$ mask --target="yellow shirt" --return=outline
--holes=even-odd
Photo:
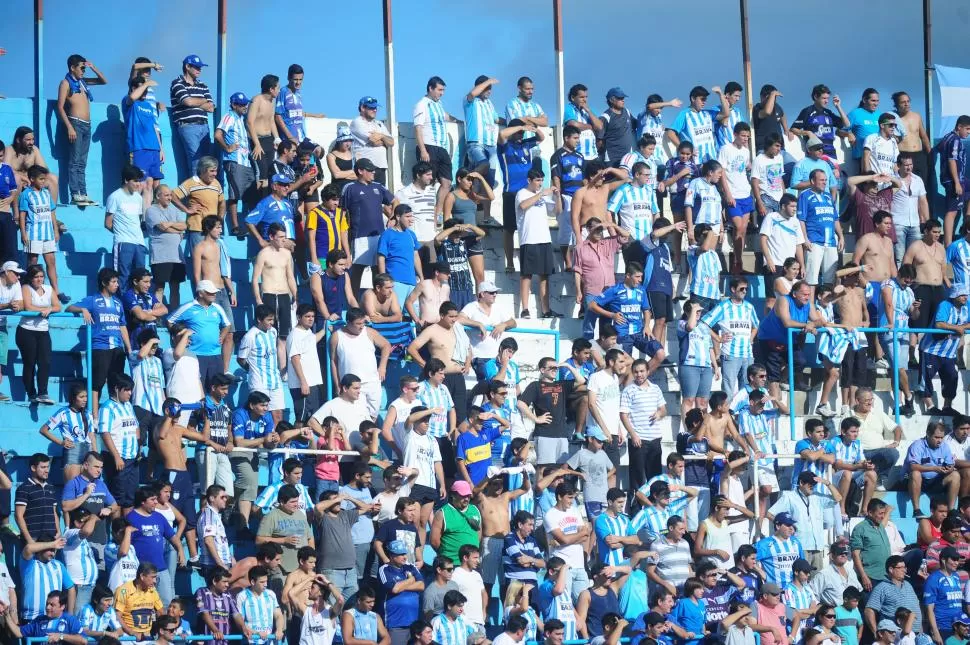
[[[158,615],[163,612],[163,605],[157,590],[153,587],[146,591],[142,591],[136,586],[134,581],[129,581],[117,589],[114,596],[114,606],[119,618],[127,629],[138,634],[149,634],[153,623]]]
[[[318,258],[323,266],[327,255],[331,251],[341,248],[340,234],[349,231],[349,225],[345,212],[339,206],[333,214],[327,213],[321,206],[313,209],[308,213],[305,226],[306,230],[315,230],[315,246]]]
[[[193,176],[174,189],[173,193],[186,207],[190,207],[194,203],[200,204],[204,211],[200,214],[188,214],[186,219],[187,231],[201,232],[201,220],[208,215],[218,215],[220,204],[224,203],[224,197],[222,187],[217,180],[209,184],[203,183],[197,176]]]

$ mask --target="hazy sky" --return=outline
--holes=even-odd
[[[686,99],[690,86],[742,81],[738,3],[730,0],[695,0],[689,4],[649,0],[564,0],[565,85],[581,82],[589,86],[593,109],[602,110],[606,89],[619,84],[631,97],[629,107],[637,112],[649,92]],[[861,0],[813,0],[808,16],[803,3],[749,0],[753,90],[770,81],[785,94],[781,102],[791,117],[809,101],[810,86],[823,81],[844,98],[847,109],[856,104],[865,86],[880,90],[886,108],[893,90],[908,89],[918,110],[923,107],[921,0],[897,0],[884,6]],[[555,59],[552,47],[552,0],[494,0],[488,5],[450,0],[396,0],[393,8],[398,119],[407,121],[431,74],[447,80],[446,109],[461,115],[461,97],[480,73],[501,79],[493,98],[501,105],[514,94],[516,77],[529,74],[536,82],[537,97],[556,122]],[[305,109],[339,117],[355,116],[357,99],[370,93],[386,103],[380,1],[346,2],[290,0],[280,12],[281,3],[252,0],[230,0],[227,91],[257,92],[260,76],[271,72],[285,78],[287,65],[297,61],[306,69]],[[96,101],[118,102],[124,93],[129,65],[136,56],[145,55],[166,65],[159,77],[162,101],[184,55],[196,52],[210,65],[203,78],[215,89],[217,40],[216,0],[147,0],[136,5],[118,0],[45,0],[44,92],[52,99],[70,53],[80,53],[97,63],[110,80],[108,87],[95,89]],[[0,23],[0,43],[9,53],[0,59],[0,95],[27,96],[33,95],[33,0],[5,0],[4,22]],[[970,7],[962,0],[934,0],[934,63],[970,67],[970,49],[964,44],[970,21]],[[99,20],[110,15],[110,27]]]

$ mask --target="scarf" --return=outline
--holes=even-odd
[[[65,80],[68,82],[71,94],[84,93],[89,101],[93,101],[93,97],[92,94],[83,80],[84,79],[75,79],[69,72],[65,76]]]

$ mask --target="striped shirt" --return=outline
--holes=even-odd
[[[245,114],[239,114],[231,109],[222,117],[216,129],[223,131],[223,138],[226,146],[230,147],[234,144],[238,144],[238,148],[231,152],[222,150],[222,162],[233,162],[245,167],[250,167],[250,141],[245,122],[246,118]]]
[[[205,546],[205,538],[212,536],[215,550],[225,566],[232,566],[232,553],[220,513],[207,505],[198,516],[197,529],[198,544],[201,564],[205,566],[214,566],[218,564]]]
[[[87,538],[82,536],[79,529],[73,528],[64,532],[63,536],[66,541],[62,554],[69,573],[76,584],[83,586],[92,586],[96,583],[98,576],[98,566],[91,546]]]
[[[259,632],[264,632],[274,633],[274,612],[279,609],[278,601],[275,593],[265,588],[262,593],[258,595],[248,588],[239,592],[236,597],[236,604],[248,627],[254,632],[249,641],[252,645],[261,645],[270,641],[272,636],[260,637]]]
[[[856,332],[836,327],[824,327],[817,330],[817,351],[819,355],[836,365],[840,365],[850,344],[856,346],[858,336]],[[832,323],[836,322],[834,311],[834,307],[832,303],[826,305],[816,302],[816,309],[825,321]]]
[[[587,161],[599,158],[596,146],[596,138],[595,133],[592,129],[580,130],[580,139],[577,150]],[[588,110],[580,108],[569,102],[564,109],[563,123],[570,121],[574,121],[586,125],[591,125],[591,119]]]
[[[861,446],[861,442],[857,439],[847,445],[840,435],[828,440],[825,444],[826,453],[835,455],[836,461],[840,461],[849,464],[855,464],[864,460],[864,454]]]
[[[191,124],[207,124],[208,119],[207,112],[200,106],[192,107],[182,104],[187,99],[196,99],[200,98],[210,102],[213,100],[210,91],[206,84],[198,80],[191,84],[185,81],[184,75],[180,75],[171,82],[170,90],[171,106],[169,112],[171,118],[176,126]]]
[[[509,501],[509,509],[510,517],[520,510],[535,514],[535,498],[532,489],[522,495]],[[521,472],[519,473],[510,473],[506,475],[507,489],[511,491],[516,490],[522,486],[522,478],[530,475]]]
[[[78,618],[85,632],[99,632],[121,630],[121,624],[114,607],[109,607],[103,614],[98,614],[95,610],[93,606],[89,603],[82,608],[78,614]]]
[[[688,184],[685,196],[685,206],[693,209],[692,215],[693,225],[704,224],[710,224],[714,230],[719,231],[722,219],[722,202],[720,193],[717,187],[702,177],[697,177]]]
[[[796,457],[794,463],[792,474],[792,490],[796,492],[797,488],[798,477],[804,470],[814,474],[819,478],[825,478],[826,464],[819,460],[811,461]],[[815,452],[819,450],[827,451],[827,447],[825,443],[814,444],[807,438],[803,438],[796,443],[795,448],[795,453],[799,455],[804,451],[808,451]],[[822,483],[817,483],[814,490],[817,495],[823,495],[827,493],[827,489]]]
[[[476,630],[468,623],[463,615],[459,615],[452,621],[446,614],[442,613],[434,617],[432,621],[432,627],[434,635],[434,641],[441,645],[466,645],[468,636]]]
[[[15,506],[24,506],[24,521],[30,534],[35,538],[46,534],[55,535],[59,530],[56,521],[55,510],[59,500],[53,485],[47,480],[41,483],[29,476],[26,481],[18,486],[15,495]]]
[[[520,97],[516,96],[507,103],[505,112],[507,121],[525,116],[528,117],[538,117],[543,116],[544,112],[540,104],[534,100],[527,101],[523,101]],[[529,132],[524,132],[521,140],[526,140],[536,137],[535,133]]]
[[[117,591],[122,585],[135,579],[137,570],[140,563],[134,546],[130,546],[125,556],[119,558],[119,545],[115,542],[110,542],[105,547],[105,565],[109,572],[108,587],[113,592]]]
[[[762,538],[755,546],[757,558],[765,573],[766,578],[765,582],[772,582],[784,589],[792,582],[793,578],[792,566],[797,559],[804,557],[804,552],[800,542],[795,536],[786,540],[782,540],[774,536]]]
[[[570,588],[568,584],[563,592],[558,595],[553,595],[555,581],[546,578],[539,586],[537,596],[537,603],[544,622],[554,619],[560,620],[564,625],[564,631],[565,641],[578,639],[577,620],[575,610],[571,596]]]
[[[629,522],[628,529],[628,534],[635,535],[644,529],[648,535],[650,540],[656,540],[667,533],[667,522],[671,514],[668,507],[662,508],[655,506],[648,506],[641,509],[633,519]]]
[[[641,186],[631,183],[626,183],[614,192],[609,201],[607,209],[618,216],[618,220],[621,227],[629,231],[634,239],[639,240],[650,235],[653,229],[653,220],[659,209],[657,202],[655,189],[648,185]]]
[[[690,499],[684,490],[672,491],[666,508],[669,515],[683,515]],[[650,487],[653,483],[660,481],[668,484],[668,486],[676,486],[682,487],[686,486],[684,476],[678,477],[672,476],[668,471],[649,479],[646,483],[640,490],[644,495],[648,495]]]
[[[134,406],[147,410],[159,416],[163,415],[162,405],[165,399],[165,378],[162,360],[153,354],[141,360],[137,351],[132,351],[129,357],[130,370],[134,383],[131,401]],[[191,403],[187,401],[183,403]]]
[[[466,143],[476,143],[487,146],[497,146],[498,126],[498,114],[490,98],[477,97],[470,101],[465,101],[464,109],[465,121],[465,133]]]
[[[339,207],[332,213],[326,211],[323,207],[319,206],[308,213],[305,226],[306,230],[316,230],[314,239],[318,260],[324,263],[327,253],[340,247],[340,233],[350,231],[345,212]]]
[[[658,576],[674,585],[679,591],[690,574],[690,566],[692,559],[689,543],[683,539],[675,543],[670,542],[667,537],[663,536],[648,544],[649,550],[654,551],[658,556],[648,558],[648,565],[655,565]]]
[[[47,562],[41,562],[36,556],[28,560],[21,558],[19,567],[23,589],[21,600],[21,609],[24,620],[28,621],[45,614],[47,594],[56,590],[67,590],[75,585],[73,580],[64,563],[54,558]]]
[[[694,246],[689,249],[687,258],[690,269],[690,293],[713,300],[721,300],[721,293],[719,284],[720,280],[721,265],[716,251],[712,250],[704,251],[699,246]]]
[[[690,141],[694,147],[694,161],[699,164],[717,158],[717,146],[715,142],[714,127],[710,113],[706,111],[697,111],[689,107],[680,112],[669,129],[673,130],[681,140]]]
[[[734,141],[734,135],[733,130],[736,124],[744,120],[739,108],[731,107],[728,113],[728,123],[723,123],[716,120],[716,116],[720,113],[720,109],[709,110],[709,113],[715,126],[716,145],[718,150],[728,144]]]
[[[53,213],[56,208],[49,189],[45,188],[39,191],[29,186],[21,192],[19,200],[19,210],[24,213],[28,241],[54,241]]]
[[[880,287],[880,293],[876,296],[880,299],[877,308],[879,312],[879,326],[893,328],[909,328],[910,316],[910,311],[915,301],[915,295],[910,287],[903,287],[894,277],[883,282]],[[891,292],[891,301],[893,305],[893,320],[889,320],[882,300],[883,292],[888,287]],[[899,337],[901,341],[908,339],[909,333],[900,333]]]
[[[178,185],[173,191],[173,195],[180,200],[190,211],[186,216],[187,231],[201,232],[201,222],[204,216],[211,215],[217,215],[219,206],[224,203],[224,196],[221,184],[217,180],[207,184],[201,181],[196,175]],[[191,212],[192,207],[195,203],[202,207],[202,213]]]
[[[615,517],[611,517],[608,513],[601,513],[594,522],[594,527],[599,557],[605,564],[616,566],[622,564],[626,559],[623,553],[623,544],[611,549],[604,540],[608,536],[622,537],[627,536],[631,521],[627,515],[621,513]]]
[[[953,284],[966,285],[970,282],[970,241],[966,238],[961,238],[951,243],[946,249],[946,261],[952,266],[953,272]]]
[[[96,432],[97,426],[91,414],[87,409],[76,411],[71,406],[65,406],[49,418],[47,425],[49,430],[60,433],[63,438],[70,438],[74,443],[87,442],[89,433]]]
[[[758,328],[760,322],[755,309],[751,303],[747,301],[736,303],[732,300],[728,299],[722,301],[702,318],[702,322],[713,330],[720,326],[720,333],[727,331],[731,334],[731,339],[726,343],[721,343],[721,353],[726,356],[738,358],[749,358],[753,357],[751,333]]]
[[[922,343],[923,352],[951,359],[955,359],[960,340],[962,335],[957,333],[949,334],[926,334]],[[934,327],[938,326],[937,323],[946,323],[952,325],[964,325],[970,321],[970,309],[966,305],[956,308],[950,299],[941,303],[937,310],[934,322]]]
[[[678,320],[677,335],[680,349],[679,356],[679,365],[706,368],[712,368],[712,356],[713,340],[710,333],[710,329],[705,325],[699,324],[692,329],[688,330],[686,320]]]
[[[449,429],[448,411],[454,408],[454,403],[450,392],[444,384],[435,387],[428,381],[422,381],[417,397],[421,404],[430,409],[440,408],[444,411],[440,414],[432,414],[429,418],[429,427],[428,434],[435,439],[448,435]]]
[[[238,358],[245,361],[248,365],[247,378],[249,389],[266,393],[282,388],[282,383],[277,353],[277,346],[278,332],[273,326],[264,331],[254,325],[246,334],[239,345]],[[289,311],[281,313],[289,316]]]
[[[420,99],[415,106],[412,119],[414,126],[421,126],[422,140],[426,146],[431,145],[443,148],[447,148],[449,144],[449,139],[446,127],[448,116],[441,103],[426,96]]]
[[[629,414],[631,424],[641,440],[648,441],[661,438],[662,434],[660,423],[651,418],[661,406],[666,404],[660,387],[648,380],[642,386],[631,384],[622,390],[620,402],[620,413]]]
[[[217,594],[207,587],[197,589],[195,596],[196,606],[198,614],[207,613],[215,627],[225,634],[231,633],[231,626],[233,622],[233,616],[239,612],[234,598],[227,592]],[[207,625],[203,630],[202,634],[212,634]],[[220,645],[225,645],[225,641],[214,641]]]
[[[518,580],[535,582],[537,578],[537,569],[532,566],[524,567],[518,564],[517,557],[524,555],[536,559],[543,559],[543,553],[533,535],[528,535],[524,540],[520,540],[518,535],[513,531],[505,536],[502,553],[503,567],[506,578],[510,580]]]
[[[266,486],[255,501],[255,505],[259,507],[262,511],[265,514],[278,505],[277,500],[280,488],[284,485],[284,481],[280,480]],[[295,485],[299,494],[299,510],[309,512],[313,507],[313,503],[309,492],[305,485],[298,483]]]
[[[125,460],[135,459],[138,455],[139,450],[138,439],[138,431],[139,425],[131,402],[122,403],[114,399],[110,399],[102,405],[99,414],[98,430],[102,435],[109,434],[119,455]]]
[[[774,454],[776,429],[774,425],[779,416],[778,409],[765,409],[761,414],[753,414],[748,407],[743,407],[738,414],[738,423],[740,435],[750,435],[754,438],[755,444],[760,452],[767,454]],[[770,468],[775,463],[775,459],[759,459],[758,463],[759,467]]]
[[[652,158],[657,166],[665,165],[668,158],[665,148],[662,144],[665,127],[663,121],[662,114],[654,116],[646,111],[637,116],[637,137],[638,139],[645,135],[653,136],[657,143]]]

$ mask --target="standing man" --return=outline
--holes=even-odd
[[[518,79],[517,84],[518,94],[507,103],[505,111],[505,119],[507,123],[515,119],[519,119],[526,124],[531,124],[535,129],[548,127],[548,117],[538,102],[534,100],[534,84],[531,78],[524,76]],[[532,131],[523,135],[523,140],[532,140],[536,136]],[[534,146],[539,140],[531,141]]]
[[[208,86],[200,80],[203,67],[207,66],[198,55],[192,54],[183,59],[182,74],[173,80],[170,87],[171,103],[170,117],[182,146],[183,160],[183,176],[191,173],[203,156],[208,156],[211,144],[207,114],[215,112],[215,106]]]
[[[238,205],[242,200],[244,212],[248,212],[258,200],[256,189],[256,175],[251,161],[252,147],[246,121],[246,114],[250,108],[251,100],[242,92],[234,92],[229,99],[229,110],[223,116],[215,130],[215,141],[221,149],[221,158],[228,188],[229,213],[233,232],[239,229],[238,214]]]
[[[827,184],[826,174],[821,170],[812,170],[809,178],[810,188],[799,195],[797,205],[797,215],[807,250],[804,269],[806,282],[812,287],[822,284],[830,284],[834,282],[836,266],[845,244],[837,209],[830,193],[826,190]]]
[[[528,174],[532,168],[536,153],[537,144],[544,140],[543,132],[519,119],[513,119],[499,133],[499,160],[503,176],[503,236],[506,266],[506,273],[515,273],[514,260],[514,234],[518,227],[515,200],[519,191],[527,187],[529,181]],[[535,134],[535,140],[526,140],[525,135],[531,133]]]
[[[354,159],[369,159],[377,168],[374,181],[384,186],[388,185],[387,174],[389,149],[394,146],[394,142],[387,127],[383,122],[376,119],[377,111],[380,106],[376,98],[372,96],[365,96],[358,101],[358,109],[359,115],[350,122],[350,132],[352,139],[352,151]],[[412,175],[412,180],[416,179],[416,175]]]
[[[155,203],[146,210],[145,221],[149,231],[150,245],[151,269],[154,280],[154,295],[158,302],[163,302],[165,287],[169,287],[168,309],[174,311],[180,307],[180,285],[186,279],[185,260],[182,245],[182,241],[186,228],[186,216],[172,204],[172,191],[166,184],[160,184],[155,190]]]
[[[402,541],[393,539],[385,549],[389,557],[389,562],[381,567],[379,572],[380,582],[386,593],[384,612],[384,623],[389,634],[391,645],[406,645],[409,641],[410,627],[420,616],[420,596],[425,587],[424,579],[420,571],[413,565],[407,563],[408,551],[407,545]]]
[[[499,168],[497,153],[497,144],[500,119],[491,98],[494,87],[500,82],[496,79],[481,75],[476,78],[474,86],[466,96],[464,103],[466,152],[466,165],[468,169],[486,178],[490,186],[494,185]],[[490,200],[486,200],[481,205],[485,214],[490,213]]]
[[[714,126],[710,111],[704,110],[710,92],[702,86],[694,86],[689,95],[690,105],[679,113],[674,122],[665,131],[668,139],[676,148],[684,140],[691,142],[694,148],[693,161],[699,165],[717,158],[717,147],[715,141]],[[720,87],[714,86],[715,93],[720,93]]]
[[[946,266],[947,262],[946,251],[940,240],[942,236],[942,226],[938,220],[927,218],[921,226],[922,238],[911,244],[902,258],[902,263],[912,265],[916,271],[916,282],[912,287],[915,299],[921,302],[918,317],[912,322],[915,328],[926,328],[934,324],[937,311],[945,299],[950,281],[947,276]],[[917,339],[919,334],[910,334],[910,367],[917,363]],[[898,241],[903,238],[895,213],[893,218],[897,228],[897,252],[899,248]],[[912,172],[912,161],[907,163],[910,178],[921,182],[919,177]],[[925,189],[921,201],[926,204]],[[899,190],[896,194],[903,194],[906,190]],[[928,343],[934,339],[927,339]]]
[[[659,421],[667,415],[665,400],[659,386],[648,380],[648,365],[645,359],[636,359],[632,365],[633,382],[622,390],[620,404],[620,415],[621,421],[630,438],[630,480],[631,490],[639,490],[644,484],[662,473],[661,460],[662,449],[661,444],[662,432]]]
[[[109,195],[105,208],[104,227],[113,234],[113,267],[119,274],[119,282],[123,289],[128,287],[130,272],[146,267],[147,249],[141,225],[150,197],[142,192],[145,175],[142,170],[130,164],[126,164],[121,173],[122,186]]]
[[[923,386],[924,405],[928,414],[938,413],[949,416],[954,416],[958,413],[952,408],[952,402],[956,395],[958,379],[957,354],[964,335],[970,327],[970,310],[967,306],[967,298],[970,293],[970,286],[959,284],[949,288],[949,300],[941,303],[934,317],[933,327],[951,332],[950,334],[926,334],[920,346],[923,354],[921,379]],[[943,406],[942,411],[932,405],[933,389],[932,380],[938,373],[942,382]]]
[[[377,168],[373,162],[366,158],[360,158],[355,163],[356,180],[345,185],[341,198],[340,206],[349,221],[349,232],[348,241],[351,247],[348,251],[352,261],[351,280],[352,292],[356,295],[360,290],[360,283],[364,268],[376,266],[376,254],[381,233],[385,230],[385,218],[389,219],[400,201],[383,186],[374,182]],[[439,190],[439,202],[443,200]]]
[[[229,329],[222,341],[222,360],[225,373],[230,374],[230,364],[233,348],[233,310],[236,305],[235,289],[232,278],[231,263],[228,251],[222,237],[224,227],[220,218],[207,216],[202,221],[203,238],[193,251],[193,282],[196,286],[196,294],[200,290],[203,282],[209,282],[216,290],[214,302],[220,307],[225,315]]]
[[[272,174],[273,163],[275,155],[275,141],[280,139],[275,119],[275,103],[280,90],[279,85],[279,77],[271,74],[263,76],[260,84],[261,92],[253,98],[246,116],[246,126],[251,140],[252,150],[252,159],[256,169],[257,189],[264,192],[268,186],[268,181]]]
[[[825,84],[814,85],[811,94],[813,104],[802,109],[791,124],[791,133],[806,138],[816,137],[822,145],[824,154],[833,158],[837,155],[834,143],[836,136],[843,137],[848,136],[849,120],[841,105],[839,95],[832,96],[829,88]],[[830,97],[839,114],[835,114],[828,106]]]
[[[521,305],[520,318],[530,318],[529,303],[531,294],[532,276],[538,273],[539,283],[537,302],[537,312],[541,318],[563,318],[562,314],[551,309],[548,278],[555,270],[548,220],[550,216],[558,216],[562,208],[562,202],[555,187],[543,188],[544,172],[539,168],[534,167],[528,171],[528,185],[515,195],[516,222],[520,237],[520,301]]]
[[[570,126],[577,128],[580,133],[579,151],[587,162],[598,158],[596,142],[596,133],[603,129],[603,121],[590,112],[588,104],[588,88],[581,84],[576,84],[569,89],[568,96],[569,103],[565,107],[563,118],[563,127]]]
[[[297,290],[293,267],[293,255],[287,247],[287,234],[281,223],[272,223],[268,228],[269,243],[257,254],[252,279],[252,288],[256,305],[267,305],[275,316],[274,325],[278,333],[279,357],[279,366],[285,366],[285,342],[290,332],[292,315],[291,306],[297,302]]]
[[[200,280],[197,286],[195,300],[183,306],[169,317],[169,323],[182,322],[192,333],[189,343],[189,349],[198,359],[201,378],[205,387],[209,387],[212,376],[226,372],[222,359],[223,344],[228,338],[232,330],[230,319],[222,307],[216,303],[216,296],[219,290],[211,280]]]
[[[900,152],[897,158],[896,167],[901,185],[901,189],[894,192],[891,211],[897,239],[894,250],[896,264],[902,262],[907,250],[919,238],[921,225],[929,221],[930,213],[926,187],[921,177],[914,173],[914,154],[907,152]]]
[[[700,320],[719,335],[720,351],[724,389],[730,400],[738,390],[738,383],[749,367],[754,363],[753,348],[760,321],[753,305],[745,299],[750,289],[748,280],[742,276],[732,278],[729,284],[730,298],[721,301]]]
[[[195,260],[193,250],[202,240],[204,234],[202,224],[205,217],[212,216],[217,217],[221,227],[225,211],[225,201],[221,184],[218,180],[218,163],[215,158],[204,155],[194,167],[196,174],[183,182],[173,190],[172,204],[179,210],[186,214],[186,233],[185,255]]]
[[[780,499],[768,509],[768,518],[779,517],[783,514],[789,515],[802,530],[796,530],[796,536],[804,550],[802,556],[816,569],[822,568],[826,539],[824,526],[831,523],[825,521],[829,514],[829,510],[841,502],[842,497],[835,485],[805,469],[797,477],[795,490],[784,491]],[[828,489],[828,495],[817,494],[817,489],[820,485]]]
[[[913,158],[913,171],[925,183],[930,181],[929,160],[929,153],[932,149],[932,145],[926,132],[921,115],[911,109],[911,100],[909,94],[903,91],[899,91],[892,94],[892,98],[897,116],[904,134],[898,144],[900,153],[908,153]]]
[[[564,264],[567,271],[573,266],[571,255],[572,247],[576,246],[578,241],[574,239],[571,223],[571,203],[573,195],[583,186],[583,168],[585,160],[577,149],[580,139],[580,131],[572,126],[564,126],[563,131],[563,146],[553,154],[550,160],[551,185],[559,189],[563,204],[563,208],[559,218],[559,226],[558,241],[560,248],[564,255]],[[524,133],[521,141],[526,141]]]
[[[889,506],[879,498],[872,498],[866,508],[866,518],[851,531],[850,545],[853,564],[858,575],[864,591],[872,591],[873,585],[886,578],[886,563],[891,554],[889,538],[884,524],[888,513]],[[905,565],[902,570],[905,576]]]
[[[864,144],[861,171],[878,175],[894,176],[896,172],[896,166],[899,153],[898,144],[895,135],[897,123],[894,114],[886,112],[878,118],[879,131],[866,137]],[[881,184],[880,189],[886,186]]]
[[[30,474],[25,482],[17,487],[14,510],[16,523],[23,541],[29,544],[36,541],[38,536],[58,534],[61,520],[57,505],[57,496],[49,480],[51,457],[44,453],[36,453],[30,457],[29,465]]]
[[[954,239],[954,229],[958,212],[964,216],[969,196],[966,173],[967,159],[963,140],[970,136],[970,115],[961,115],[957,120],[953,131],[944,135],[934,148],[940,159],[940,182],[945,191],[946,209],[944,220],[944,243],[948,248]]]
[[[418,160],[432,164],[435,179],[439,184],[436,203],[436,214],[443,213],[444,200],[451,188],[453,177],[453,170],[450,149],[450,138],[445,124],[461,122],[448,114],[441,103],[446,87],[445,83],[439,76],[432,76],[426,86],[426,95],[419,100],[415,106],[412,119],[415,133]]]
[[[635,119],[630,110],[625,107],[626,93],[619,87],[613,87],[607,92],[606,99],[608,107],[601,116],[602,127],[597,133],[598,144],[601,143],[602,151],[601,157],[603,162],[610,166],[617,167],[624,156],[633,150],[634,142]]]
[[[295,417],[298,423],[305,423],[324,401],[322,370],[318,346],[323,340],[326,334],[326,327],[322,324],[318,332],[313,331],[316,316],[313,305],[309,303],[302,303],[297,306],[297,324],[286,339],[287,366],[287,384],[290,389]]]
[[[436,214],[435,210],[437,189],[434,182],[434,176],[431,164],[424,162],[418,162],[412,168],[412,182],[396,192],[395,196],[402,205],[407,205],[413,213],[414,221],[412,229],[419,242],[423,245],[421,258],[422,266],[430,263],[433,256],[434,242],[437,231]]]
[[[301,65],[293,63],[289,66],[287,75],[288,85],[280,91],[276,101],[275,118],[278,131],[281,139],[288,140],[297,145],[307,142],[312,144],[313,152],[317,159],[322,159],[324,155],[323,149],[308,139],[305,128],[304,117],[325,118],[325,114],[304,112],[301,90],[304,79],[304,71]]]
[[[720,148],[718,159],[723,168],[720,182],[729,221],[734,226],[732,274],[739,275],[742,271],[742,256],[749,220],[754,208],[751,183],[751,159],[749,147],[750,127],[747,123],[739,122],[734,126],[733,139]]]
[[[107,80],[94,64],[78,54],[73,54],[67,58],[68,72],[59,84],[56,105],[57,115],[66,132],[70,154],[69,161],[69,187],[71,202],[78,206],[89,206],[98,204],[87,196],[85,173],[91,138],[91,127],[90,106],[93,99],[89,86],[106,84]],[[92,78],[84,78],[85,69],[89,69],[96,75]]]

